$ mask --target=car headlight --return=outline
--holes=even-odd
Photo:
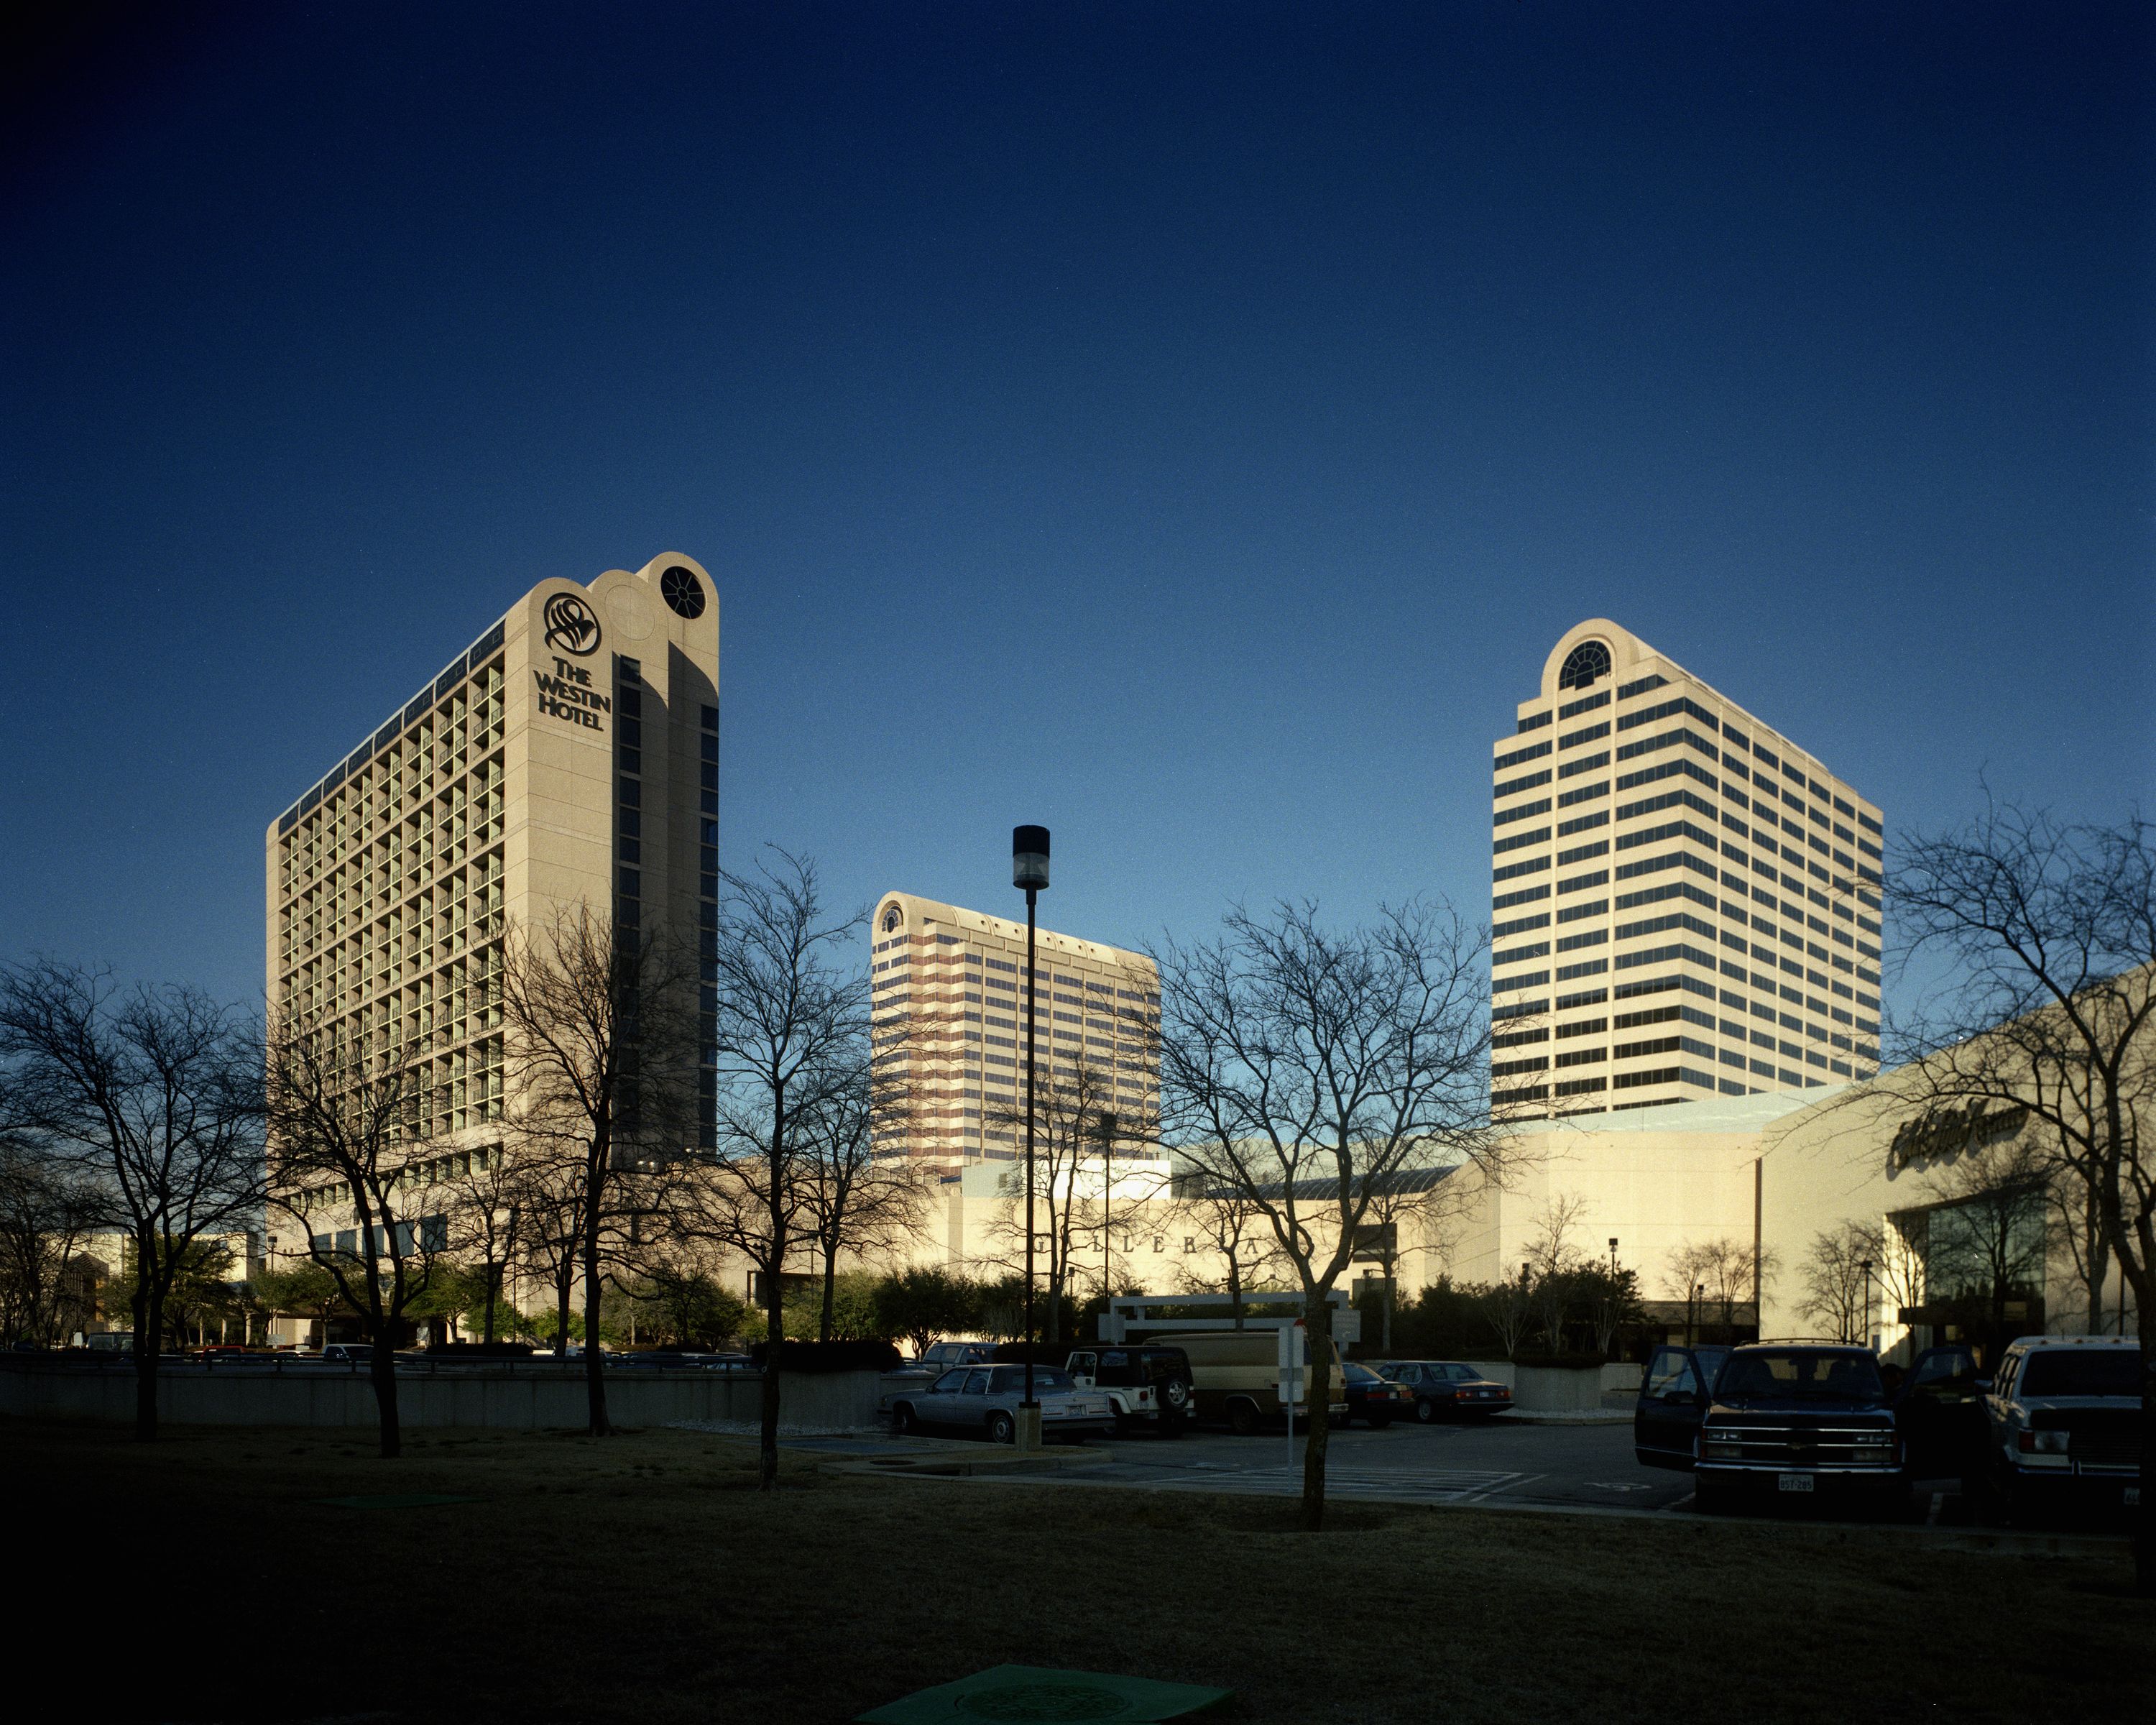
[[[2025,1430],[2018,1434],[2017,1446],[2020,1453],[2063,1454],[2067,1451],[2069,1434],[2064,1430]]]
[[[1703,1440],[1702,1447],[1702,1458],[1713,1460],[1735,1460],[1742,1458],[1742,1445],[1736,1440],[1716,1438]]]

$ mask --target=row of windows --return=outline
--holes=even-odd
[[[1680,715],[1694,719],[1724,744],[1719,748],[1681,727],[1657,737],[1625,745],[1617,751],[1620,761],[1682,741],[1748,780],[1753,771],[1735,757],[1741,753],[1778,773],[1845,819],[1851,819],[1876,837],[1881,835],[1881,824],[1793,762],[1785,762],[1772,750],[1689,697],[1677,696],[1620,716],[1614,725],[1620,733]],[[1621,701],[1666,685],[1667,679],[1651,675],[1620,687],[1617,697]],[[1558,741],[1559,749],[1593,740],[1608,731],[1607,722],[1564,734]],[[1560,706],[1556,716],[1560,719],[1605,703],[1609,697],[1606,691],[1588,700]],[[1518,722],[1522,732],[1550,723],[1550,714],[1544,712]],[[1857,848],[1876,859],[1880,855],[1876,845],[1857,838]],[[1828,819],[1821,809],[1805,809],[1811,819],[1825,825]],[[1784,791],[1781,798],[1800,809],[1806,806]]]

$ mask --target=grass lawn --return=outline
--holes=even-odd
[[[12,1639],[19,1673],[64,1672],[73,1717],[181,1721],[421,1720],[837,1722],[905,1692],[1002,1661],[1101,1670],[1235,1688],[1234,1719],[1276,1721],[1625,1721],[1641,1716],[1740,1721],[2147,1719],[2155,1693],[2156,1605],[2124,1597],[2128,1556],[2033,1558],[1929,1549],[1905,1537],[1782,1524],[1632,1520],[1343,1504],[1324,1535],[1296,1533],[1286,1502],[986,1483],[840,1479],[791,1460],[778,1493],[754,1491],[752,1446],[732,1439],[650,1430],[597,1444],[580,1436],[422,1432],[400,1462],[374,1458],[364,1432],[177,1429],[150,1447],[107,1428],[0,1425],[0,1466],[21,1540]],[[382,1493],[470,1495],[480,1501],[382,1511],[333,1507],[319,1499]],[[139,1620],[127,1582],[146,1540],[158,1565]]]

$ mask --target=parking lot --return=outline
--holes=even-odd
[[[1500,1420],[1430,1425],[1399,1425],[1382,1431],[1354,1426],[1330,1434],[1327,1494],[1337,1499],[1656,1516],[1694,1513],[1692,1484],[1688,1474],[1641,1466],[1634,1458],[1631,1423],[1534,1423]],[[1173,1440],[1147,1435],[1094,1441],[1086,1447],[1103,1455],[1098,1462],[1070,1462],[1028,1477],[1047,1484],[1107,1486],[1164,1491],[1293,1496],[1301,1490],[1301,1438],[1298,1433],[1292,1454],[1282,1430],[1247,1438],[1206,1429]],[[1986,1525],[1962,1497],[1958,1480],[1917,1481],[1897,1517],[1912,1527],[1969,1528]],[[1768,1496],[1750,1507],[1756,1515],[1817,1521],[1878,1520],[1875,1514],[1829,1497],[1779,1498]],[[856,1454],[917,1446],[919,1439],[829,1440]],[[2124,1532],[2080,1525],[2076,1534]],[[968,1451],[989,1446],[956,1440]]]

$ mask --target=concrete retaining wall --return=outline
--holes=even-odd
[[[378,1420],[372,1383],[363,1373],[250,1373],[180,1368],[160,1372],[160,1418],[172,1424],[278,1426],[367,1426]],[[580,1428],[587,1420],[586,1384],[575,1373],[503,1373],[465,1369],[398,1375],[399,1421],[407,1427],[486,1427],[521,1430]],[[685,1421],[756,1421],[761,1415],[762,1376],[690,1372],[609,1373],[606,1394],[610,1418],[625,1426],[655,1426]],[[131,1370],[16,1369],[0,1371],[0,1414],[28,1419],[132,1422],[136,1385]],[[879,1373],[855,1373],[783,1375],[780,1418],[788,1427],[853,1427],[875,1425]]]

